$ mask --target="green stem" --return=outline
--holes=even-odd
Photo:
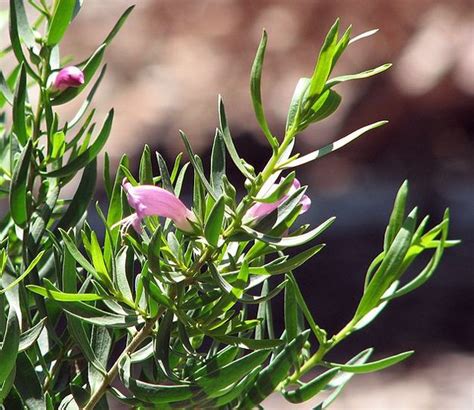
[[[353,328],[357,322],[353,318],[347,325],[329,340],[326,344],[320,345],[317,351],[305,362],[301,368],[296,371],[277,388],[280,389],[287,385],[296,383],[299,378],[308,372],[321,362],[326,354],[336,346],[340,342],[344,339],[351,333]]]
[[[135,351],[140,345],[150,334],[154,326],[160,315],[159,313],[156,317],[148,320],[143,328],[135,334],[131,341],[105,376],[100,386],[93,394],[82,410],[93,410],[106,391],[109,386],[117,376],[120,364],[125,357]]]

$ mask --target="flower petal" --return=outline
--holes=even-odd
[[[124,180],[123,185],[130,206],[134,208],[139,219],[141,219],[146,216],[158,216],[172,219],[177,227],[183,231],[192,232],[193,228],[190,222],[195,220],[195,217],[191,210],[188,209],[180,199],[170,192],[157,186],[147,185],[132,186],[128,181]]]

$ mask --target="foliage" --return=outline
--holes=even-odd
[[[370,323],[391,300],[416,289],[431,277],[446,248],[457,242],[448,240],[449,211],[439,224],[429,230],[426,217],[419,224],[416,207],[407,213],[407,182],[400,187],[386,231],[383,248],[367,269],[363,294],[351,321],[335,335],[328,335],[308,309],[293,272],[322,249],[324,244],[312,244],[290,257],[287,249],[313,243],[334,221],[333,217],[312,229],[296,221],[309,204],[305,186],[300,186],[293,169],[337,150],[385,121],[370,124],[331,144],[304,155],[292,152],[296,136],[310,125],[329,116],[338,108],[342,97],[333,89],[341,82],[369,77],[389,69],[389,63],[358,74],[330,77],[337,60],[352,43],[374,32],[351,38],[351,28],[339,34],[339,20],[329,30],[310,78],[300,78],[289,107],[285,135],[278,139],[267,122],[260,88],[267,36],[264,32],[251,72],[250,89],[256,117],[273,152],[264,169],[258,172],[238,154],[232,139],[222,97],[218,102],[219,125],[214,139],[210,172],[204,168],[200,157],[194,153],[185,132],[180,133],[190,161],[183,164],[181,154],[170,169],[158,153],[159,177],[153,174],[151,149],[144,147],[138,178],[134,178],[125,154],[113,176],[106,154],[104,181],[109,204],[95,208],[106,230],[100,239],[85,218],[95,191],[98,157],[112,131],[113,109],[98,128],[92,100],[105,72],[104,54],[133,8],[127,9],[102,43],[85,61],[75,64],[84,74],[68,87],[55,88],[55,78],[68,60],[60,54],[60,42],[83,4],[80,0],[56,0],[52,6],[45,0],[28,0],[31,10],[27,15],[23,0],[9,0],[10,46],[0,53],[2,57],[13,54],[18,64],[11,71],[0,73],[0,159],[0,195],[9,199],[9,210],[0,223],[0,402],[6,408],[59,409],[84,408],[107,408],[106,393],[134,408],[255,408],[275,390],[292,403],[304,402],[324,390],[331,393],[317,408],[326,408],[341,391],[353,374],[378,371],[406,359],[412,351],[369,362],[372,349],[365,350],[343,364],[328,362],[325,355],[349,335]],[[159,199],[165,189],[179,209],[181,188],[186,177],[193,177],[193,206],[180,226],[192,228],[180,230],[158,208],[145,215],[133,199],[144,186],[158,184],[163,188],[149,191]],[[275,335],[271,299],[284,296],[285,331]],[[432,250],[428,263],[413,279],[403,282],[403,276],[420,254]],[[84,101],[73,119],[62,120],[55,108],[76,98]],[[225,174],[229,158],[245,177],[244,187],[235,187]],[[68,200],[60,193],[76,176],[81,176],[74,196]],[[301,377],[313,369],[322,369],[312,380],[302,382]],[[135,231],[126,229],[132,222],[144,224]],[[241,201],[235,196],[244,189]]]

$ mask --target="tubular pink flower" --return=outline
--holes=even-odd
[[[266,216],[276,209],[298,189],[300,188],[301,184],[297,179],[294,179],[293,183],[289,190],[287,194],[283,195],[280,199],[272,203],[262,203],[258,202],[251,207],[247,212],[245,216],[246,218],[254,220],[259,220]],[[300,213],[301,214],[305,213],[311,206],[311,202],[310,198],[305,194],[301,199],[300,203],[302,206]],[[278,184],[274,184],[269,190],[270,192]]]
[[[52,86],[53,90],[62,91],[70,87],[78,87],[85,83],[84,74],[78,67],[74,66],[69,66],[61,69],[56,75],[53,82]]]
[[[190,222],[196,220],[193,212],[186,207],[181,200],[170,192],[157,186],[149,185],[132,186],[125,178],[122,184],[130,206],[134,208],[136,212],[120,222],[126,230],[131,224],[137,232],[141,233],[141,222],[144,217],[149,216],[157,216],[171,219],[178,229],[188,232],[193,232],[193,228]]]

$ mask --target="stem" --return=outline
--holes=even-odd
[[[280,389],[289,384],[296,383],[297,380],[321,362],[325,355],[337,345],[341,341],[349,335],[357,322],[353,318],[346,326],[335,335],[325,344],[320,345],[318,349],[315,354],[310,357],[303,365],[302,367],[293,373],[290,377],[280,384],[277,389]]]
[[[161,314],[158,314],[157,316],[147,321],[144,327],[139,331],[138,331],[129,344],[123,351],[112,367],[105,376],[98,390],[95,391],[83,408],[83,410],[93,410],[96,405],[105,393],[108,387],[113,381],[118,374],[119,366],[123,359],[128,355],[134,352],[139,346],[151,333],[154,325]]]

